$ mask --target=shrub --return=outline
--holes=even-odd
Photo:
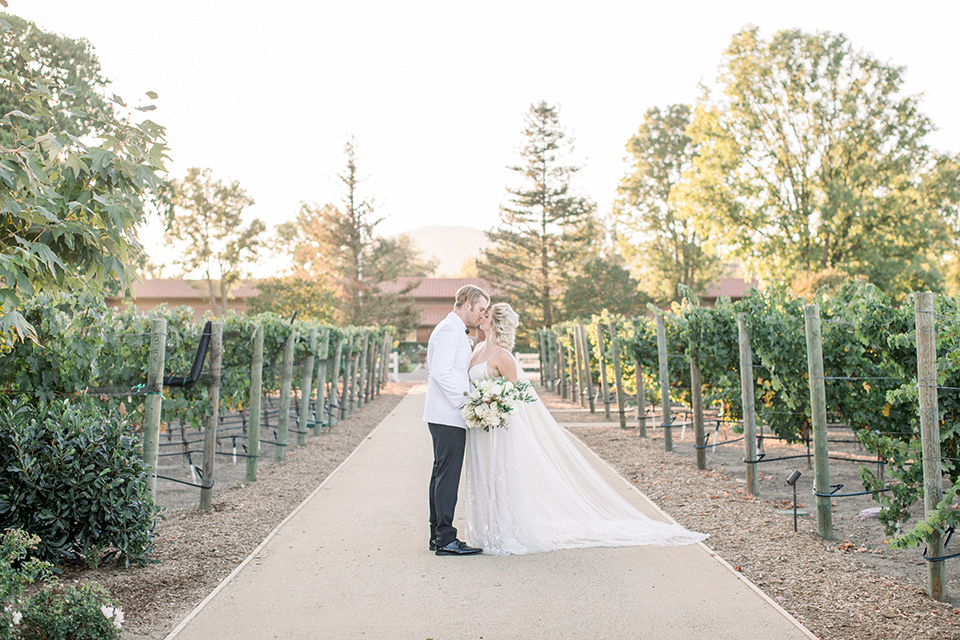
[[[114,640],[119,638],[124,615],[118,601],[111,597],[104,587],[93,581],[79,585],[63,585],[55,583],[44,587],[41,591],[30,598],[23,610],[20,622],[20,637],[26,640]]]
[[[143,556],[149,549],[152,528],[157,509],[147,489],[147,468],[138,442],[131,436],[120,412],[103,413],[88,405],[75,405],[63,400],[32,406],[21,400],[0,402],[0,521],[7,527],[22,529],[41,538],[38,549],[41,558],[55,562],[66,560],[84,560],[92,566],[115,555],[119,564]]]
[[[45,576],[50,565],[35,558],[28,558],[30,550],[36,548],[40,539],[21,530],[10,530],[0,533],[0,640],[9,640],[16,638],[22,616],[22,606],[20,598],[27,584]]]

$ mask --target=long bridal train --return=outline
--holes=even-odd
[[[538,397],[535,402],[521,404],[510,420],[507,428],[467,429],[465,518],[467,542],[491,554],[525,554],[580,547],[650,545],[670,546],[689,544],[705,539],[707,535],[690,531],[679,525],[653,520],[639,511],[613,489],[578,451]],[[488,378],[487,363],[480,363],[470,370],[471,379]]]

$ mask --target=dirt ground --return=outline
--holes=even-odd
[[[875,506],[869,496],[833,500],[834,541],[818,538],[813,516],[800,517],[795,534],[792,515],[778,514],[792,505],[792,491],[784,479],[795,468],[801,471],[797,496],[805,511],[816,513],[811,489],[813,476],[804,459],[765,463],[760,466],[760,498],[752,498],[745,490],[742,442],[708,449],[708,471],[696,470],[692,430],[674,433],[674,452],[665,452],[661,429],[650,429],[648,438],[639,438],[634,418],[626,430],[605,421],[601,410],[592,415],[544,390],[541,395],[559,421],[683,525],[710,534],[707,544],[823,639],[960,639],[960,586],[956,562],[946,564],[948,602],[935,602],[926,597],[926,566],[918,550],[890,550],[877,519],[860,517],[861,510]],[[404,396],[413,384],[389,384],[378,398],[319,437],[308,437],[306,446],[291,448],[283,464],[262,464],[257,483],[243,484],[244,459],[218,456],[214,507],[205,513],[197,511],[198,490],[160,482],[158,500],[166,507],[164,520],[158,524],[153,563],[126,569],[72,570],[65,579],[97,579],[120,599],[127,619],[123,640],[162,639],[260,543],[324,478],[344,460]],[[830,483],[844,483],[843,493],[860,490],[855,463],[833,463]],[[785,447],[769,440],[764,444],[767,458],[806,453],[803,447]],[[172,460],[167,471],[190,479],[190,471],[180,457],[180,469]],[[835,444],[832,453],[857,454],[855,445]],[[232,453],[232,442],[223,441],[223,452]],[[718,435],[718,440],[739,437],[730,433]],[[263,463],[273,454],[266,445]]]
[[[759,498],[747,493],[743,441],[718,444],[741,437],[731,431],[714,433],[714,425],[708,425],[708,441],[719,445],[707,449],[707,470],[697,471],[692,427],[674,430],[673,452],[666,453],[662,429],[649,429],[647,438],[639,437],[638,420],[628,413],[628,430],[621,429],[614,409],[614,423],[604,421],[602,406],[594,415],[548,393],[543,394],[556,418],[673,517],[689,528],[711,534],[706,544],[745,575],[816,634],[828,639],[960,638],[960,581],[956,561],[945,564],[947,602],[936,602],[927,597],[927,563],[921,557],[922,549],[892,550],[879,520],[862,512],[879,506],[869,496],[835,497],[831,502],[834,540],[825,540],[817,536],[816,499],[812,492],[814,474],[805,457],[778,461],[773,458],[807,455],[805,445],[789,445],[765,437],[763,452],[770,461],[759,464]],[[877,473],[877,463],[859,447],[849,429],[831,428],[830,456],[864,460],[860,462],[830,461],[831,483],[844,485],[837,493],[853,493],[864,490],[857,471],[861,463]],[[793,491],[785,480],[795,468],[802,474],[796,484],[799,510],[810,515],[800,516],[794,533]],[[675,422],[687,422],[690,416],[676,415]]]

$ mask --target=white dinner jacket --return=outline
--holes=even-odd
[[[470,390],[469,375],[469,365],[472,353],[471,346],[466,334],[467,327],[461,318],[454,312],[450,312],[435,328],[429,339],[426,360],[428,379],[425,401],[424,418],[425,422],[465,428],[467,424],[459,411],[465,403],[464,393]]]

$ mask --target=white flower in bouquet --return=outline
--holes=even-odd
[[[513,383],[502,377],[471,381],[471,390],[465,393],[466,401],[461,413],[469,427],[481,427],[485,430],[499,427],[506,428],[509,415],[513,413],[521,402],[533,402],[536,398],[531,392],[531,384],[526,380]]]

